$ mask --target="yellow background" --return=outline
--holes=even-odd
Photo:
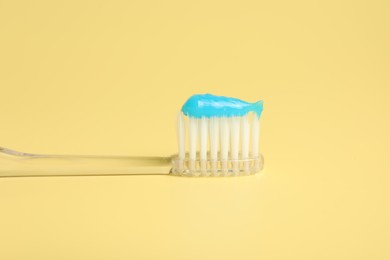
[[[390,1],[86,1],[0,1],[0,145],[24,151],[50,153],[141,155],[169,155],[176,152],[175,117],[183,102],[192,94],[207,92],[241,98],[249,101],[266,100],[262,121],[261,151],[265,156],[265,169],[262,175],[238,178],[184,178],[163,176],[18,178],[0,178],[0,260],[27,259],[225,259],[390,259],[389,197],[390,97]]]

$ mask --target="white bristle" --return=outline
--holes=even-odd
[[[222,170],[223,172],[227,172],[227,164],[229,148],[229,125],[228,118],[226,117],[221,117],[220,120],[220,154],[222,166]]]
[[[212,171],[215,172],[217,168],[218,153],[219,135],[219,119],[215,117],[211,117],[209,121],[209,126],[210,146],[210,158]]]
[[[193,117],[189,117],[189,152],[190,166],[190,170],[193,171],[195,170],[195,165],[197,146],[197,136],[198,132],[197,128],[198,124],[198,119],[197,119]]]
[[[204,117],[199,120],[200,122],[200,127],[199,125],[200,131],[200,144],[199,153],[201,170],[203,173],[206,172],[207,157],[208,145],[208,121],[210,120]]]
[[[231,128],[230,132],[231,142],[231,147],[230,151],[232,162],[233,170],[235,173],[238,172],[238,164],[237,160],[239,159],[239,151],[240,131],[240,117],[231,117],[230,120],[230,124]]]
[[[250,133],[250,129],[249,124],[248,115],[244,115],[246,116],[241,117],[241,159],[245,161],[243,163],[244,171],[247,175],[249,172],[249,165],[248,161],[246,161],[249,157],[249,151]]]
[[[178,155],[179,159],[185,159],[185,132],[186,130],[185,125],[185,121],[184,116],[181,111],[178,113],[177,124],[177,129],[178,147]]]
[[[246,116],[241,117],[241,159],[247,159],[249,156],[249,149],[250,135],[250,131],[249,124],[248,115],[244,115]]]
[[[258,154],[259,144],[259,121],[258,117],[254,114],[252,117],[252,156],[254,157],[258,157],[259,153]]]

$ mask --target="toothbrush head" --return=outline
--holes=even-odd
[[[263,158],[259,151],[260,118],[263,108],[263,101],[252,103],[246,102],[239,99],[213,95],[209,94],[199,94],[191,97],[186,101],[178,115],[177,124],[178,154],[174,156],[172,161],[173,167],[171,171],[172,174],[184,176],[236,176],[253,174],[261,170],[263,166]]]

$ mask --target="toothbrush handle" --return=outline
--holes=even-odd
[[[0,177],[35,176],[74,176],[97,175],[135,175],[158,174],[169,174],[171,167],[171,157],[137,157],[115,156],[94,156],[72,155],[56,155],[34,154],[20,152],[5,148],[0,147]]]

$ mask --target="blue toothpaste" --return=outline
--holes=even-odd
[[[220,96],[209,94],[197,94],[190,97],[185,103],[182,108],[182,112],[187,116],[198,118],[207,117],[223,117],[242,116],[246,115],[250,112],[254,112],[259,118],[261,114],[263,109],[263,101],[261,100],[257,102],[251,103],[235,98]]]

